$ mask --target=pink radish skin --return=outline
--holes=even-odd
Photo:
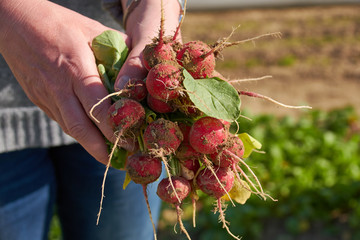
[[[200,79],[208,77],[211,77],[214,71],[215,67],[215,56],[212,52],[212,49],[205,43],[201,41],[192,41],[183,45],[183,46],[177,54],[177,59],[179,64],[185,68],[195,79]]]
[[[169,102],[164,102],[166,101],[159,100],[155,98],[149,94],[147,96],[147,103],[150,108],[154,111],[158,113],[169,113],[174,111],[175,109],[171,106]]]
[[[165,101],[176,99],[180,94],[179,88],[181,84],[183,78],[181,68],[175,64],[168,62],[164,62],[166,63],[161,63],[152,68],[149,72],[147,76],[146,82],[146,86],[149,93],[151,95],[155,98],[160,100]]]
[[[178,148],[183,140],[183,136],[177,124],[177,123],[161,118],[160,118],[152,122],[146,127],[143,138],[144,138],[144,143],[147,149],[163,149],[168,152],[175,152]]]
[[[191,186],[189,182],[189,181],[184,178],[176,176],[171,177],[175,190],[171,186],[169,178],[166,178],[162,179],[158,185],[157,191],[157,195],[164,201],[168,203],[178,205],[180,200],[181,201],[182,201],[188,196],[191,191]],[[176,191],[177,195],[179,198],[179,200],[176,196],[175,191]]]
[[[144,154],[140,153],[135,154],[128,157],[127,162],[126,168],[127,172],[130,176],[133,181],[138,184],[146,185],[153,182],[159,178],[161,174],[162,170],[162,165],[160,160],[149,155]]]
[[[209,155],[210,160],[216,165],[222,167],[230,167],[234,164],[238,164],[239,160],[233,157],[230,153],[234,154],[240,158],[243,156],[244,152],[244,146],[242,141],[236,136],[231,136],[233,137],[229,137],[228,143],[229,146],[224,147],[223,149],[218,152]]]
[[[121,95],[122,97],[126,97],[140,102],[141,101],[146,98],[147,94],[147,91],[145,81],[140,79],[130,79],[123,89],[125,90]]]
[[[176,61],[176,51],[174,50],[175,46],[179,46],[177,42],[165,41],[161,43],[156,38],[153,43],[146,45],[143,51],[143,63],[146,69],[149,70],[158,64],[163,62],[172,61]]]
[[[179,123],[179,127],[183,135],[183,142],[189,142],[189,140],[188,139],[191,127],[191,126],[184,123]]]
[[[122,98],[117,101],[109,108],[108,112],[110,124],[112,125],[115,131],[119,131],[122,135],[126,135],[132,131],[137,132],[138,128],[144,123],[145,119],[145,111],[142,105],[138,102],[134,100],[126,98]]]
[[[204,154],[211,154],[217,152],[219,147],[224,144],[228,136],[228,132],[225,127],[223,123],[218,119],[211,117],[203,117],[196,121],[191,128],[189,136],[189,141],[192,147],[197,151]]]
[[[232,171],[228,168],[219,168],[215,169],[215,172],[217,177],[223,186],[223,189],[220,185],[220,184],[210,169],[204,168],[198,175],[196,179],[197,186],[205,193],[217,199],[218,199],[225,195],[227,193],[223,190],[225,189],[228,193],[230,191],[233,185],[234,181],[234,175]]]
[[[179,159],[181,164],[188,169],[196,173],[197,171],[200,167],[199,159],[201,158],[202,154],[194,150],[188,142],[182,142],[178,149],[176,153],[176,157]]]

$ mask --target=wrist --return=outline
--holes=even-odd
[[[158,36],[159,34],[161,15],[161,4],[159,0],[141,0],[138,5],[128,16],[126,24],[126,32],[131,38],[133,43],[137,43],[141,42],[143,44],[144,42],[149,43],[153,38]],[[179,24],[179,19],[181,11],[180,5],[178,0],[168,0],[163,2],[164,16],[164,26],[165,36],[169,35],[173,35],[175,31]]]
[[[126,23],[129,15],[133,12],[135,8],[137,8],[140,3],[141,0],[122,0],[121,3],[122,3],[123,15],[121,20],[124,27],[125,29],[126,27]],[[178,3],[180,8],[179,15],[179,23],[184,13],[184,0],[176,0]],[[145,1],[147,0],[143,0]]]
[[[28,1],[24,0],[14,0],[10,1],[6,0],[0,0],[0,52],[2,51],[2,47],[7,44],[8,41],[11,41],[12,36],[11,32],[17,30],[17,25],[22,22],[25,21],[26,15],[30,15],[32,11],[36,10],[36,7],[41,0]]]

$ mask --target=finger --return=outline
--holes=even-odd
[[[107,147],[105,143],[104,136],[93,122],[89,118],[84,109],[82,105],[76,97],[72,97],[62,100],[60,111],[64,124],[63,130],[69,135],[76,139],[92,156],[100,162],[106,164],[108,160],[108,156]]]
[[[127,59],[122,67],[120,71],[117,79],[115,83],[114,87],[116,91],[123,89],[124,87],[130,79],[144,79],[146,76],[148,71],[147,71],[142,62],[142,55],[143,47],[142,45],[138,45],[131,50]]]

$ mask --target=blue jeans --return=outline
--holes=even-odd
[[[55,208],[60,220],[64,239],[89,240],[122,240],[153,239],[153,232],[142,190],[142,185],[130,183],[124,191],[122,187],[126,172],[110,168],[105,185],[105,196],[99,225],[95,225],[101,197],[101,187],[105,166],[99,163],[88,154],[80,145],[74,145],[45,149],[31,149],[0,154],[0,240],[46,240],[52,215]],[[154,221],[157,222],[159,215],[161,202],[155,194],[158,181],[153,184],[148,185],[148,193]]]

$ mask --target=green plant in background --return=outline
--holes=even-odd
[[[244,237],[242,239],[293,239],[297,236],[308,236],[308,239],[360,239],[360,174],[360,136],[359,123],[356,115],[352,107],[328,112],[320,111],[312,111],[304,114],[298,119],[287,117],[281,119],[268,115],[254,117],[252,121],[241,120],[240,128],[249,133],[262,143],[265,154],[254,153],[248,158],[247,162],[253,169],[262,183],[265,190],[279,201],[264,201],[254,195],[245,204],[234,208],[229,205],[227,211],[227,218],[230,222],[234,233]],[[192,233],[198,240],[221,240],[229,238],[217,220],[217,215],[209,213],[213,207],[214,200],[208,197],[201,196],[198,205],[196,233]],[[184,205],[185,213],[190,212],[191,204]],[[168,231],[172,231],[172,224]]]

